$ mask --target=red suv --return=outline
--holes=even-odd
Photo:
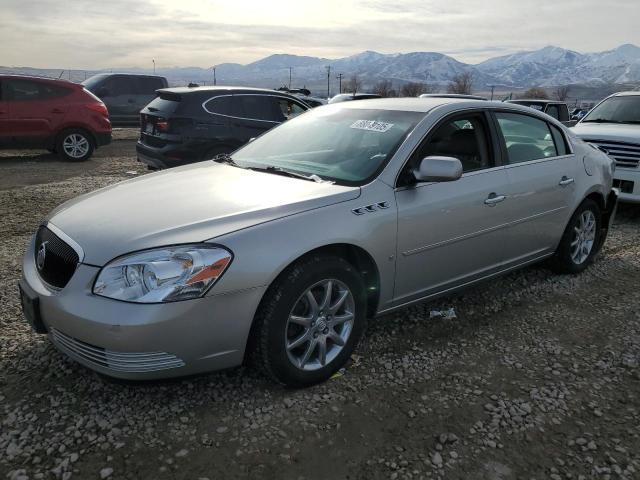
[[[95,149],[111,142],[111,125],[107,108],[102,101],[79,84],[75,84],[68,81],[15,75],[0,75],[0,148],[45,148],[67,160],[80,161],[87,160]]]

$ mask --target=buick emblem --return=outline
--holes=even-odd
[[[37,268],[41,271],[44,267],[46,256],[46,245],[49,241],[46,241],[42,243],[38,249],[36,258],[36,262]]]

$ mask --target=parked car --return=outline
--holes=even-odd
[[[349,101],[371,99],[377,99],[382,97],[378,94],[366,93],[346,93],[344,94],[340,94],[336,95],[329,100],[327,104],[332,104]]]
[[[517,104],[529,107],[536,110],[541,111],[561,122],[566,126],[570,127],[576,124],[576,120],[571,120],[569,114],[568,105],[564,102],[540,99],[519,99],[517,100],[508,100],[507,103]]]
[[[434,93],[429,94],[423,94],[419,95],[419,98],[454,98],[476,100],[481,100],[485,101],[489,100],[485,97],[475,95],[467,94],[454,94]]]
[[[138,159],[154,170],[210,159],[218,154],[229,153],[282,122],[307,111],[310,107],[292,95],[278,91],[237,87],[211,87],[183,88],[160,89],[159,96],[143,109],[141,116],[141,134],[137,146]]]
[[[84,86],[102,100],[107,106],[113,124],[118,126],[123,125],[138,125],[140,112],[149,102],[155,98],[157,90],[169,86],[166,78],[160,76],[116,73],[105,73],[93,76],[83,82]]]
[[[326,99],[324,99],[316,97],[300,95],[296,94],[295,96],[304,102],[304,103],[313,108],[325,105],[328,103]]]
[[[21,286],[23,311],[37,332],[46,333],[57,348],[87,367],[110,376],[133,379],[171,377],[236,366],[248,359],[281,384],[301,387],[328,379],[349,359],[370,318],[448,293],[545,259],[555,270],[574,274],[585,270],[603,244],[618,200],[612,185],[613,162],[607,155],[570,134],[560,123],[531,109],[509,104],[452,99],[402,99],[349,102],[315,109],[264,134],[231,155],[133,179],[73,200],[53,211],[34,235],[24,258]]]
[[[87,160],[96,148],[111,143],[111,128],[106,107],[100,100],[81,86],[65,80],[55,80],[46,78],[17,75],[0,75],[0,148],[27,149],[48,149],[66,160],[79,161]]]
[[[606,98],[592,109],[572,130],[579,137],[603,150],[616,161],[616,169],[614,175],[614,185],[621,190],[620,199],[624,202],[640,204],[640,91],[617,93]]]

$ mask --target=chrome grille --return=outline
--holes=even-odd
[[[584,140],[606,151],[610,157],[614,159],[617,167],[626,168],[638,168],[640,165],[640,143],[637,144],[625,142],[598,140]]]
[[[73,275],[77,267],[80,260],[77,252],[67,243],[58,236],[46,226],[41,225],[36,234],[34,256],[34,260],[39,274],[44,281],[50,285],[59,288],[65,287]]]
[[[185,365],[184,361],[172,354],[164,352],[149,352],[129,353],[112,351],[80,341],[63,333],[56,329],[50,328],[51,336],[54,343],[62,350],[73,354],[90,364],[100,367],[119,372],[139,373],[156,371],[181,367]]]

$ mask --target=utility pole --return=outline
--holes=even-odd
[[[292,83],[292,73],[293,67],[289,67],[289,89],[291,89]]]
[[[152,59],[153,65],[153,70],[154,76],[156,72],[155,59]]]
[[[331,66],[326,66],[327,72],[327,99],[331,98],[330,97],[330,80],[331,70]]]
[[[214,66],[212,67],[213,73],[213,85],[215,86],[217,85],[216,72],[216,66]]]
[[[494,90],[496,85],[488,85],[491,89],[491,96],[490,100],[493,101],[494,95]]]
[[[343,73],[339,73],[336,77],[339,81],[339,93],[342,93],[342,83]]]

